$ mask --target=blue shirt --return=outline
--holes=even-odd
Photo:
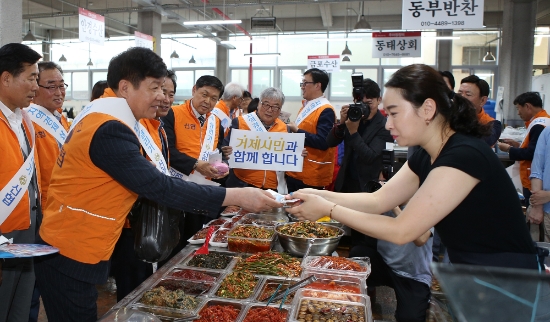
[[[550,127],[546,127],[541,133],[538,139],[532,162],[531,169],[531,173],[530,178],[535,178],[539,179],[543,181],[543,185],[542,189],[546,191],[550,191]],[[550,212],[550,203],[545,203],[543,207],[544,212]]]

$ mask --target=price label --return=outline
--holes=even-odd
[[[138,47],[142,47],[154,50],[153,45],[153,36],[142,33],[135,31],[135,46]]]
[[[93,12],[87,10],[83,8],[79,8],[79,39],[80,41],[102,45],[104,44],[105,36],[105,18],[102,16]]]

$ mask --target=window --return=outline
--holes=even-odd
[[[72,72],[72,78],[71,87],[72,99],[89,100],[90,95],[89,90],[89,84],[88,71],[84,72]]]
[[[281,89],[286,97],[290,97],[294,96],[297,97],[301,97],[301,90],[299,84],[300,84],[303,72],[301,69],[284,69],[280,71]]]

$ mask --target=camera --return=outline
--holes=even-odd
[[[352,95],[353,95],[354,103],[349,105],[349,108],[347,114],[349,120],[353,122],[359,121],[364,115],[369,115],[370,111],[369,107],[363,103],[364,94],[363,83],[363,73],[355,73],[351,75],[352,81],[353,90]]]
[[[383,149],[382,154],[382,165],[383,163],[382,172],[383,176],[388,180],[394,175],[394,167],[393,167],[395,160],[395,154],[394,150]]]

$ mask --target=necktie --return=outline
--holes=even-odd
[[[198,118],[198,119],[202,128],[203,124],[204,126],[205,119],[203,115],[200,115]]]

